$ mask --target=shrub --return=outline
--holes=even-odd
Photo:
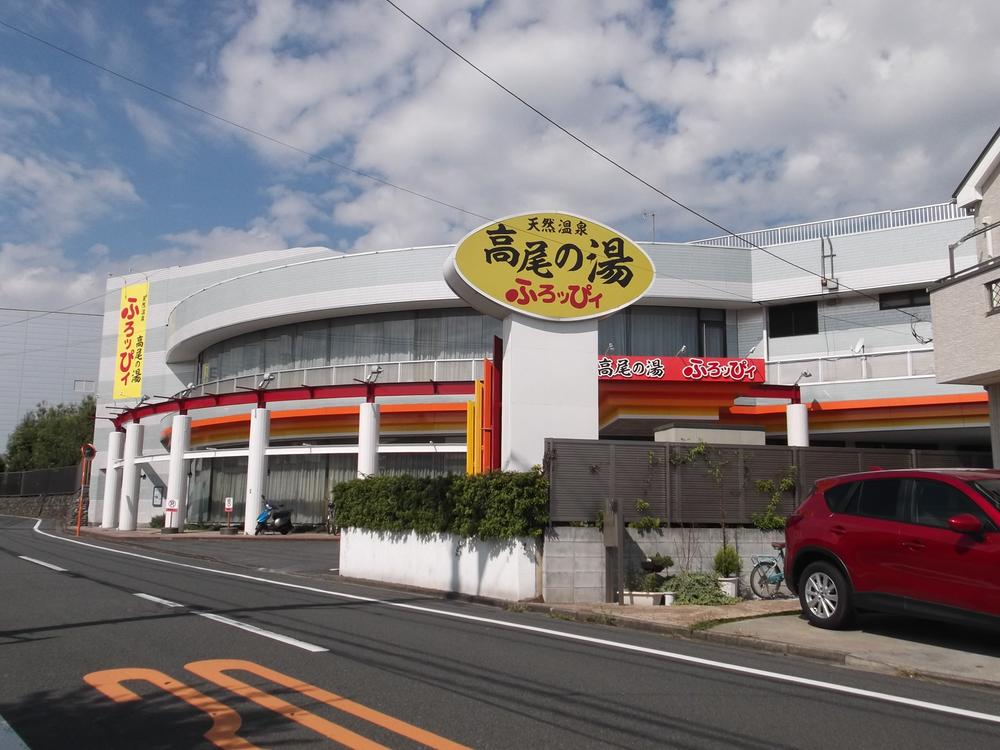
[[[793,465],[788,467],[777,482],[770,479],[754,482],[757,492],[767,497],[768,502],[763,513],[752,513],[752,521],[754,526],[763,531],[785,529],[786,518],[776,513],[785,493],[794,492],[796,485],[797,467]]]
[[[722,546],[715,555],[714,562],[714,569],[720,577],[731,577],[739,574],[742,568],[742,563],[736,548],[728,544]]]
[[[165,516],[163,513],[158,515],[153,515],[150,519],[149,524],[150,528],[163,528],[165,525]]]
[[[540,536],[548,523],[548,483],[538,468],[528,472],[493,472],[479,475],[421,478],[410,476],[377,476],[340,483],[334,489],[335,512],[339,525],[376,531],[432,533],[449,532],[462,536],[484,539],[507,539],[520,536]]]
[[[703,605],[732,604],[739,600],[727,596],[722,592],[716,577],[707,573],[684,572],[677,575],[667,580],[664,589],[675,592],[674,604]]]
[[[429,534],[448,530],[452,522],[447,496],[452,477],[422,478],[405,475],[392,476],[376,476],[339,483],[334,490],[336,519],[342,527],[353,527],[379,531],[402,532],[414,530],[420,533]]]
[[[631,528],[636,529],[640,534],[658,529],[660,525],[660,518],[649,515],[650,503],[644,499],[640,498],[635,501],[634,506],[635,510],[642,515],[636,520],[628,523]]]
[[[448,495],[454,514],[454,522],[450,530],[459,535],[484,539],[506,539],[522,536],[541,536],[549,521],[548,504],[548,482],[538,467],[526,472],[496,472],[455,477]]]

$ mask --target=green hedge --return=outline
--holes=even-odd
[[[485,474],[424,478],[409,476],[379,476],[339,483],[333,490],[337,524],[343,528],[352,527],[376,531],[429,533],[448,532],[461,536],[483,539],[508,539],[521,536],[540,536],[548,523],[548,482],[538,469],[527,472],[493,472]]]

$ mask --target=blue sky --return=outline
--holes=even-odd
[[[719,233],[590,153],[473,71],[383,0],[86,2],[7,0],[0,9],[0,20],[240,125],[324,158],[311,158],[207,117],[0,26],[0,306],[61,307],[101,295],[108,275],[271,249],[317,244],[345,252],[456,241],[486,218],[554,207],[587,215],[646,241],[651,233],[650,213],[655,213],[657,240],[685,240]],[[589,143],[681,201],[737,230],[945,201],[998,125],[1000,4],[990,2],[788,0],[642,2],[625,0],[398,1],[401,7],[485,70]],[[463,213],[360,177],[325,161],[329,159],[464,209]]]

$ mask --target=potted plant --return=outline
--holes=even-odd
[[[659,589],[662,579],[655,573],[649,573],[642,575],[631,569],[626,577],[626,589],[623,593],[623,604],[639,606],[652,606],[660,604],[663,598],[663,594]]]
[[[728,544],[723,544],[716,554],[714,560],[714,567],[719,579],[719,583],[722,590],[727,596],[734,597],[738,596],[738,588],[739,574],[742,568],[741,560],[735,547]]]
[[[660,573],[674,564],[673,560],[669,555],[665,555],[660,553],[656,553],[650,557],[645,558],[641,564],[643,570],[649,573]]]
[[[664,597],[663,605],[668,606],[673,604],[675,600],[675,593],[673,585],[674,581],[674,577],[664,577],[661,587]],[[669,568],[673,563],[668,556],[669,564],[665,567]]]

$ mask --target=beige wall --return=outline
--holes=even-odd
[[[933,291],[931,297],[935,355],[935,371],[938,382],[985,385],[1000,381],[1000,313],[989,315],[990,303],[986,283],[1000,279],[1000,262],[995,262],[977,272]],[[1000,250],[1000,241],[995,249]],[[1000,209],[996,218],[1000,220]]]
[[[1000,220],[1000,171],[994,171],[983,184],[982,191],[983,197],[975,212],[976,226],[980,227],[987,223],[992,223]],[[976,239],[977,256],[980,262],[984,262],[990,258],[988,250],[991,240],[992,244],[993,257],[1000,257],[1000,228],[991,230],[988,234],[979,235]]]

